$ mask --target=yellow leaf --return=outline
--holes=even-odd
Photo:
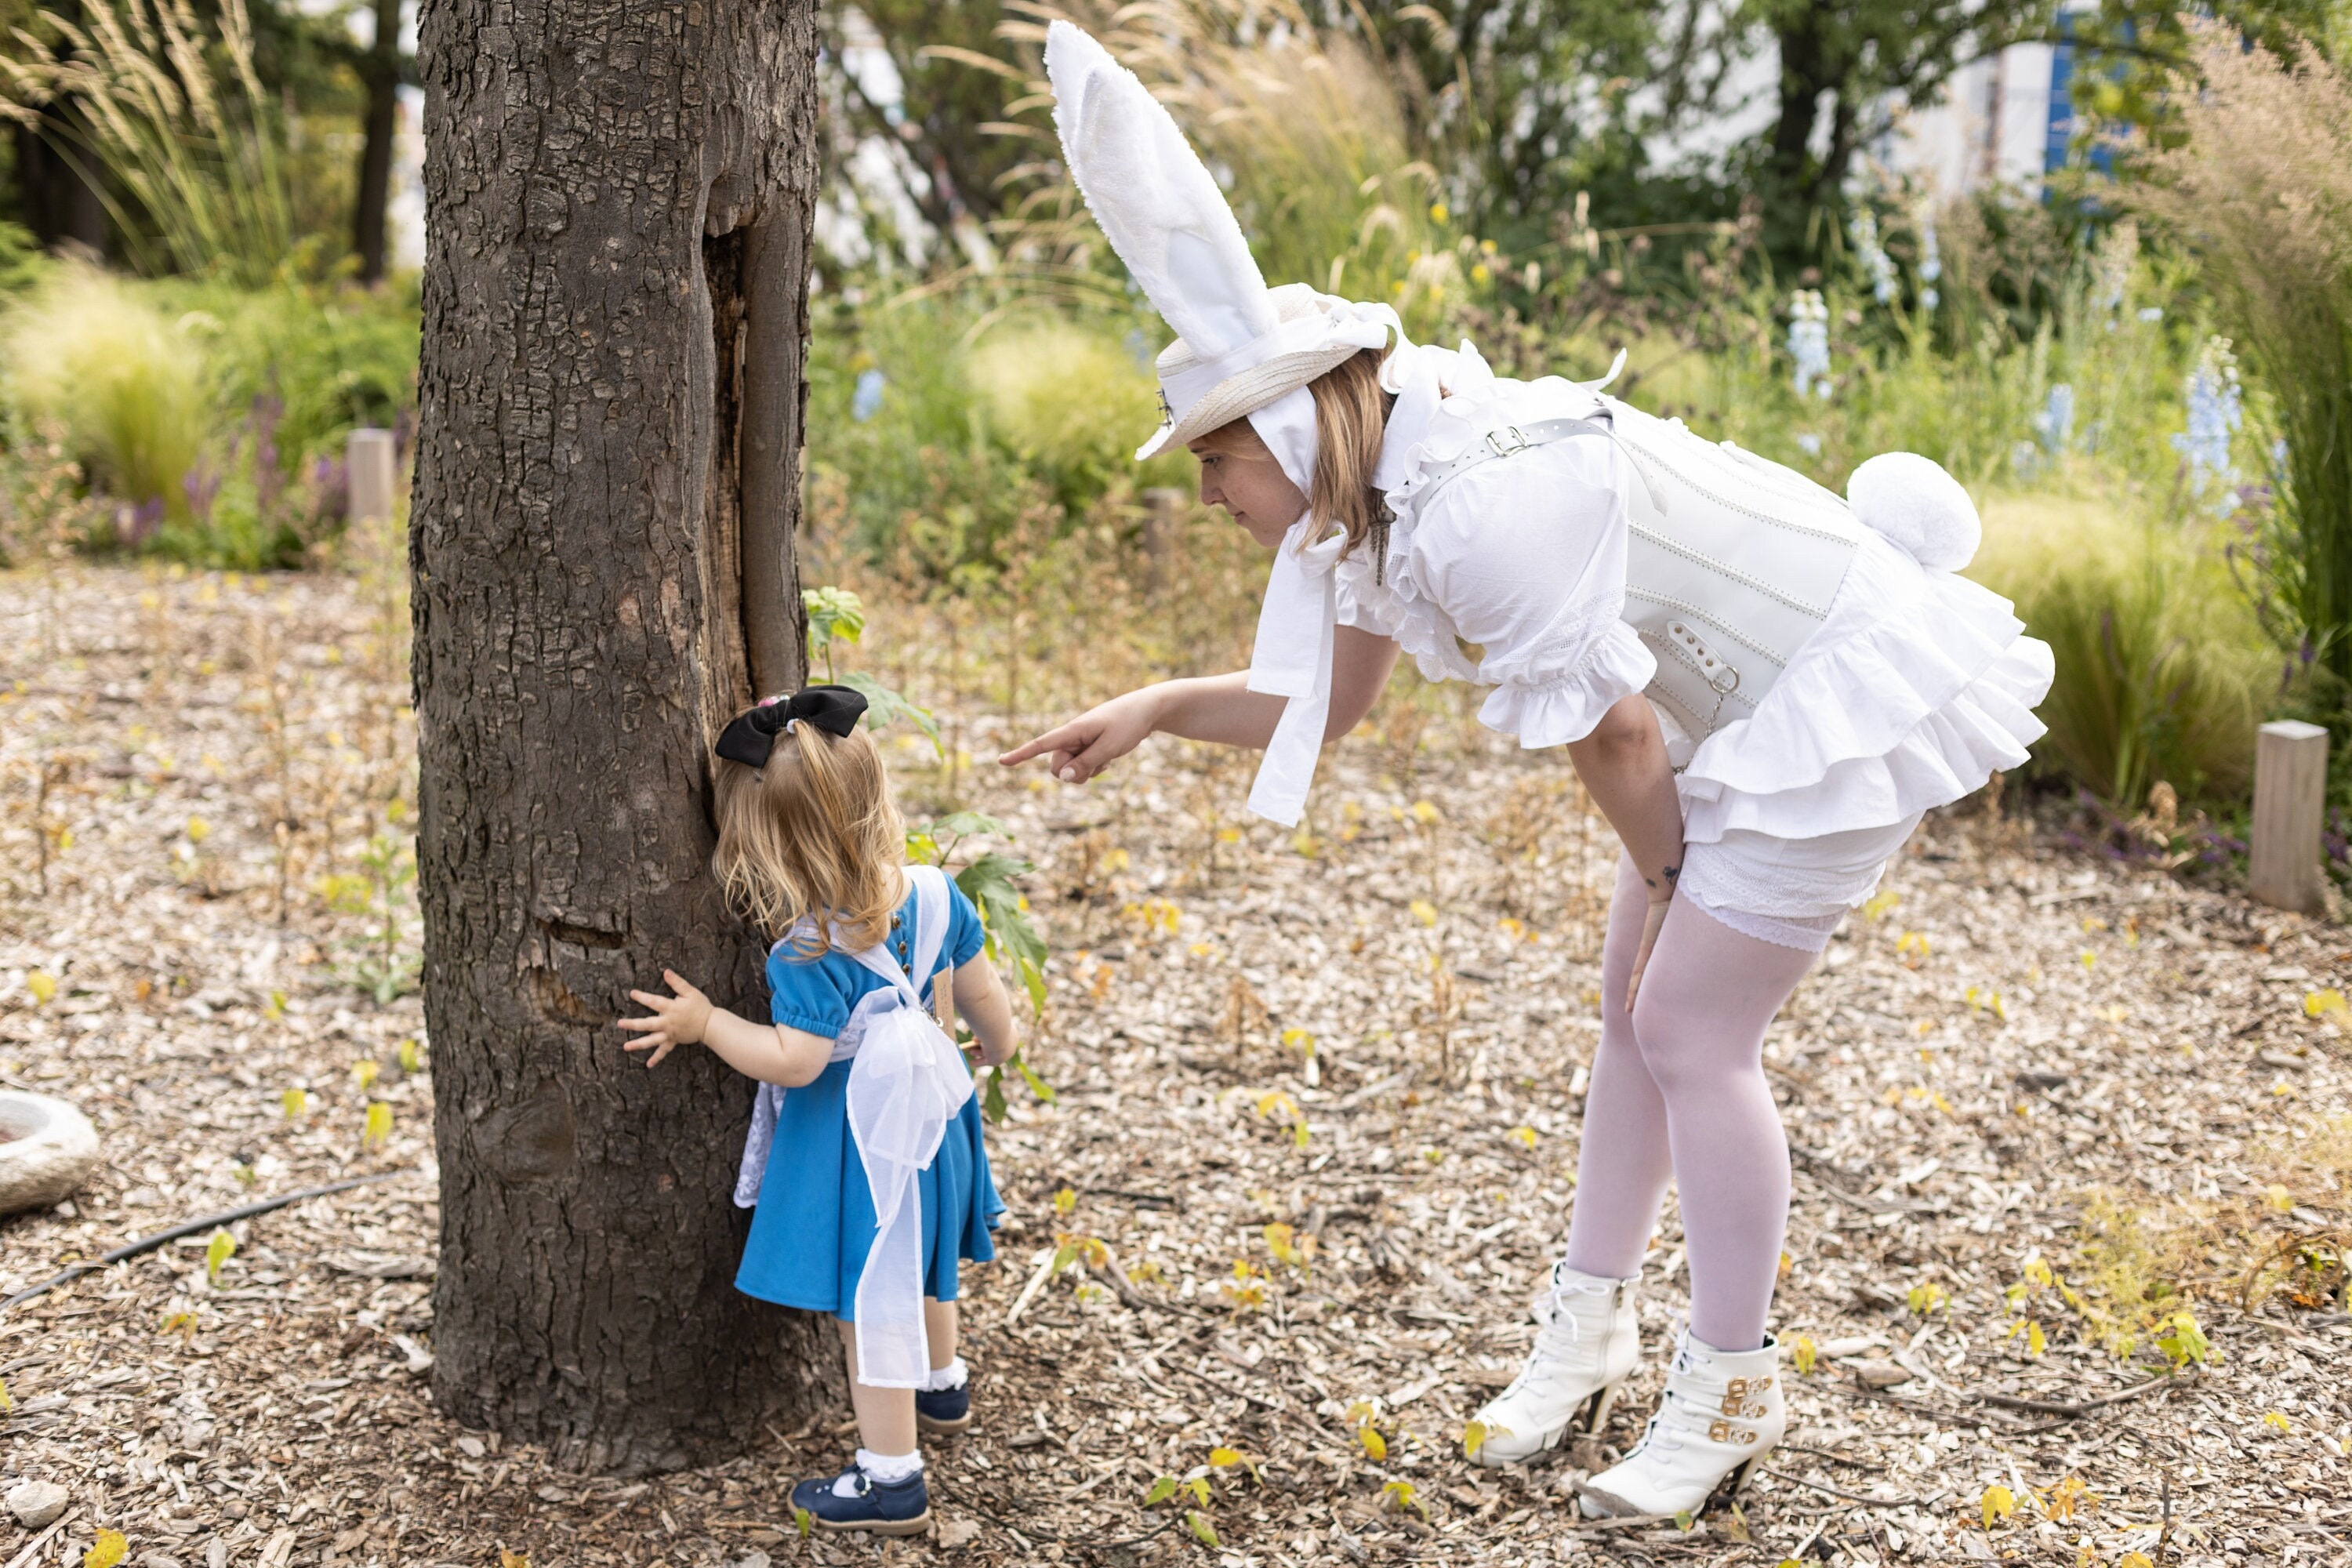
[[[367,1109],[367,1124],[360,1130],[360,1142],[373,1148],[380,1148],[392,1138],[392,1107],[378,1100],[370,1104]]]
[[[363,1093],[370,1089],[380,1076],[381,1065],[375,1059],[364,1058],[353,1064],[352,1069],[359,1089]]]
[[[307,1091],[299,1088],[291,1088],[284,1091],[281,1100],[285,1115],[289,1119],[300,1116],[308,1110],[309,1097]]]
[[[1522,1125],[1510,1130],[1507,1136],[1529,1150],[1535,1148],[1538,1136],[1531,1126]]]
[[[1219,1447],[1212,1449],[1207,1461],[1213,1468],[1223,1468],[1244,1462],[1244,1456],[1239,1450],[1226,1447]]]
[[[45,1005],[53,999],[57,989],[57,981],[46,972],[36,970],[28,974],[26,981],[26,988],[37,1005]]]
[[[1426,1515],[1427,1508],[1417,1499],[1416,1490],[1412,1483],[1400,1479],[1391,1479],[1384,1484],[1382,1490],[1383,1504],[1401,1512],[1410,1510]]]
[[[192,816],[188,818],[185,827],[185,835],[192,844],[202,844],[211,832],[210,825],[200,816]]]
[[[2086,971],[2094,969],[2096,960],[2096,955],[2091,949],[2082,949],[2078,955],[2078,961],[2083,968]]]
[[[1862,911],[1865,918],[1874,921],[1882,918],[1900,902],[1899,895],[1892,891],[1881,891],[1873,897],[1862,906]]]
[[[1375,1462],[1385,1460],[1387,1454],[1387,1446],[1383,1436],[1372,1426],[1366,1424],[1359,1428],[1357,1436],[1368,1457]]]
[[[205,1257],[208,1283],[216,1284],[222,1268],[236,1250],[236,1244],[232,1235],[225,1229],[216,1229],[207,1245]]]
[[[2029,1359],[2039,1359],[2046,1351],[2046,1335],[2038,1322],[2029,1321],[2026,1333],[2027,1349]]]
[[[1415,821],[1425,826],[1432,824],[1438,820],[1440,813],[1431,801],[1423,799],[1414,803],[1410,810]]]
[[[1423,925],[1433,927],[1437,921],[1438,911],[1428,900],[1415,899],[1410,904],[1411,912]]]
[[[1475,1460],[1489,1433],[1489,1429],[1484,1422],[1473,1421],[1465,1425],[1463,1441],[1465,1458]]]
[[[2138,1552],[2135,1551],[2126,1552],[2117,1560],[2115,1568],[2156,1568],[2152,1559]]]
[[[1192,1533],[1202,1543],[1213,1548],[1221,1547],[1221,1541],[1211,1521],[1201,1512],[1190,1510],[1186,1515],[1186,1522]]]
[[[2316,1018],[2332,1014],[2340,1015],[2352,1014],[2352,1003],[2348,1003],[2345,993],[2341,989],[2329,988],[2307,993],[2303,1006],[2307,1016]]]
[[[7,1389],[5,1379],[0,1379],[0,1414],[15,1410],[15,1405]]]
[[[2015,1498],[2009,1489],[1999,1485],[1986,1488],[1980,1499],[1979,1512],[1982,1527],[1989,1529],[1999,1520],[2006,1520],[2011,1516],[2015,1508]]]
[[[2289,1212],[2295,1206],[2294,1198],[2287,1188],[2281,1184],[2273,1184],[2267,1186],[2265,1197],[2268,1207],[2282,1213]]]
[[[1077,1195],[1073,1188],[1065,1185],[1056,1191],[1053,1202],[1056,1215],[1066,1217],[1074,1211]]]
[[[420,1059],[417,1043],[413,1037],[402,1041],[397,1053],[397,1060],[404,1074],[414,1075],[420,1069]]]
[[[501,1547],[499,1551],[499,1568],[529,1568],[529,1560],[526,1553],[510,1551]]]
[[[102,1529],[98,1533],[95,1542],[82,1557],[82,1568],[114,1568],[122,1562],[127,1552],[127,1540],[121,1531]]]
[[[2283,1412],[2273,1410],[2266,1413],[2263,1418],[2265,1426],[2283,1433],[2292,1430],[2291,1421]]]
[[[1801,1334],[1795,1342],[1792,1351],[1791,1361],[1800,1375],[1809,1376],[1816,1364],[1818,1351],[1816,1343],[1811,1336]]]

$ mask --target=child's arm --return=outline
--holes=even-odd
[[[676,1045],[706,1044],[738,1071],[761,1081],[793,1089],[812,1083],[825,1069],[835,1041],[785,1025],[759,1025],[712,1005],[701,991],[667,969],[663,977],[676,995],[668,997],[632,989],[631,997],[653,1010],[655,1016],[618,1020],[619,1026],[644,1037],[624,1044],[626,1051],[655,1050],[646,1066],[656,1066]]]
[[[998,973],[983,952],[953,970],[952,995],[956,1009],[968,1021],[974,1037],[973,1053],[979,1066],[1001,1066],[1015,1052],[1019,1044],[1009,997]]]

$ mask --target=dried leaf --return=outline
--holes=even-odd
[[[82,1568],[114,1568],[122,1562],[127,1552],[127,1539],[121,1531],[110,1529],[99,1531],[94,1543],[82,1557]]]

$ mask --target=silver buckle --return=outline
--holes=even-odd
[[[1490,431],[1483,438],[1492,455],[1497,458],[1506,458],[1532,445],[1517,426],[1509,426],[1501,430]],[[1510,444],[1505,446],[1503,437],[1509,437]]]

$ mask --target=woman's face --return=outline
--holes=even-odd
[[[1189,445],[1201,465],[1201,499],[1203,505],[1223,506],[1258,545],[1270,549],[1279,546],[1287,530],[1307,509],[1307,497],[1290,480],[1269,451],[1252,435],[1245,440],[1203,437]]]

